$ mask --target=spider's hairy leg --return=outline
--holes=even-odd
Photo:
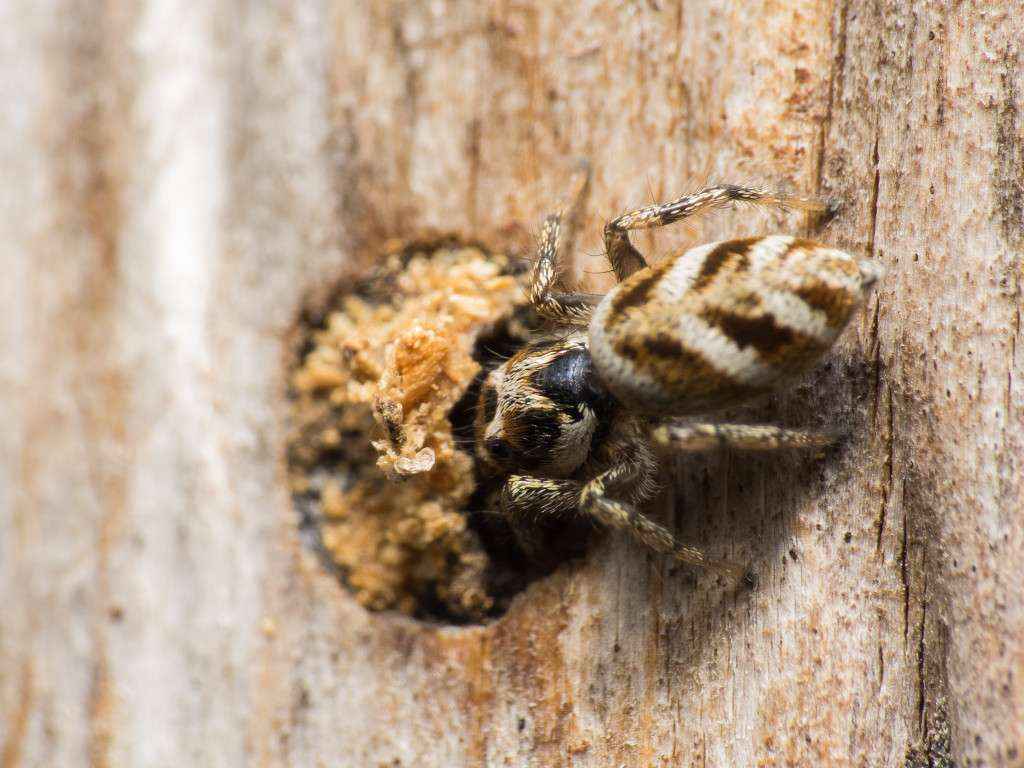
[[[609,231],[625,233],[630,230],[645,229],[669,225],[691,216],[700,215],[724,207],[730,203],[741,202],[786,210],[801,210],[821,215],[836,210],[834,205],[823,201],[779,194],[764,188],[727,184],[706,187],[694,193],[682,196],[670,201],[648,205],[626,213],[611,221],[606,227],[606,235]]]
[[[682,452],[694,452],[726,447],[741,450],[771,450],[793,448],[821,448],[834,443],[838,436],[833,433],[788,429],[770,425],[759,425],[704,423],[683,424],[663,423],[651,429],[651,437],[655,445]]]
[[[502,512],[520,547],[528,558],[535,559],[541,555],[543,543],[539,535],[538,522],[544,518],[569,516],[578,514],[579,495],[583,484],[573,480],[540,478],[521,475],[511,475],[501,489],[501,506]]]
[[[577,176],[571,202],[566,212],[547,216],[542,226],[536,261],[531,277],[530,299],[539,314],[554,321],[573,325],[585,325],[589,320],[593,308],[601,297],[597,295],[578,292],[565,292],[561,279],[563,273],[572,271],[576,235],[579,228],[590,188],[591,170],[589,163],[581,161],[577,169]]]
[[[753,584],[754,578],[743,565],[729,561],[710,558],[699,549],[683,544],[667,529],[643,515],[634,505],[611,498],[608,494],[609,487],[620,487],[642,482],[643,478],[638,474],[644,471],[640,464],[624,458],[623,462],[612,467],[594,478],[585,485],[579,495],[579,509],[606,527],[627,532],[644,545],[658,552],[671,555],[681,562],[700,566],[721,572],[738,579],[742,578]]]
[[[830,215],[836,211],[836,206],[821,201],[780,195],[763,188],[749,187],[734,185],[717,185],[704,188],[694,193],[666,202],[649,205],[627,212],[608,223],[604,231],[604,240],[608,259],[619,281],[647,265],[643,257],[629,241],[628,234],[630,230],[646,229],[668,225],[688,217],[702,214],[723,207],[733,202],[742,202],[769,207],[802,210],[819,216]]]

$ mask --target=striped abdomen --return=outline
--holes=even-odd
[[[589,327],[590,350],[599,377],[618,399],[632,408],[649,413],[689,414],[724,408],[771,390],[784,381],[806,371],[827,351],[863,300],[880,271],[870,262],[859,263],[847,254],[807,240],[781,235],[706,244],[636,273],[612,290],[596,308]]]

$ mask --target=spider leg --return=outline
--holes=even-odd
[[[578,292],[564,292],[561,277],[565,272],[572,272],[575,241],[590,188],[591,172],[590,165],[583,160],[578,169],[578,177],[568,212],[549,215],[543,222],[535,267],[532,272],[530,295],[531,303],[542,316],[560,323],[575,325],[587,325],[594,306],[600,301],[601,295]]]
[[[704,188],[693,194],[683,196],[671,201],[646,206],[626,213],[606,224],[604,231],[604,239],[607,257],[619,282],[647,265],[643,257],[631,243],[628,236],[630,230],[646,229],[668,225],[688,217],[702,214],[738,201],[785,209],[798,209],[821,215],[836,211],[834,207],[824,202],[794,197],[781,196],[762,188],[746,187],[734,185],[718,185]]]
[[[662,423],[650,430],[654,444],[677,451],[694,452],[724,447],[742,450],[771,450],[791,448],[822,448],[836,441],[837,435],[831,433],[790,429],[769,425],[723,424],[709,423],[680,424]]]
[[[537,559],[543,554],[543,543],[539,523],[545,518],[570,516],[578,514],[579,496],[582,484],[573,480],[540,478],[521,475],[511,475],[501,489],[501,508],[505,518],[523,552],[531,559]]]
[[[658,552],[671,555],[679,561],[712,569],[753,583],[753,576],[741,565],[729,561],[710,558],[697,548],[683,544],[667,529],[640,513],[635,505],[611,498],[608,492],[610,487],[628,487],[644,481],[642,464],[625,458],[622,462],[601,473],[586,484],[579,495],[579,509],[606,527],[627,532],[644,545]]]

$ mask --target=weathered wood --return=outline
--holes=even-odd
[[[0,13],[3,306],[0,374],[0,765],[841,765],[900,766],[945,701],[957,765],[1024,765],[1024,342],[1021,325],[1024,236],[1024,75],[1016,4],[840,0],[568,2],[108,2],[11,0]],[[752,558],[762,577],[756,592],[737,592],[614,538],[522,595],[503,619],[486,627],[444,629],[362,610],[301,543],[284,479],[283,348],[303,296],[364,263],[375,242],[435,228],[476,234],[518,224],[532,229],[560,194],[575,156],[591,157],[597,174],[584,251],[599,251],[600,221],[632,204],[670,195],[705,179],[758,181],[842,200],[843,210],[820,238],[888,265],[889,274],[826,368],[756,413],[766,419],[845,425],[852,437],[824,461],[723,455],[682,460],[663,517],[712,552]],[[649,253],[718,236],[800,228],[800,220],[732,213],[637,242]]]

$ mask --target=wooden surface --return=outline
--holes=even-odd
[[[1024,233],[1024,62],[1016,4],[842,0],[428,3],[10,0],[0,10],[0,175],[0,424],[0,766],[342,765],[731,766],[779,765],[898,766],[946,711],[957,766],[1024,765],[1024,339],[1021,334]],[[375,243],[437,227],[476,234],[518,224],[530,230],[560,197],[575,156],[590,157],[597,174],[584,250],[598,253],[600,222],[626,208],[712,180],[757,182],[842,200],[843,210],[820,238],[884,263],[890,272],[827,366],[756,413],[786,423],[839,424],[852,436],[825,460],[717,455],[680,461],[661,516],[709,551],[752,560],[762,576],[759,590],[744,593],[613,538],[521,596],[504,618],[488,627],[438,628],[360,609],[300,541],[283,473],[285,343],[304,296],[364,264]],[[801,230],[799,220],[741,211],[637,241],[649,254],[725,235]]]

